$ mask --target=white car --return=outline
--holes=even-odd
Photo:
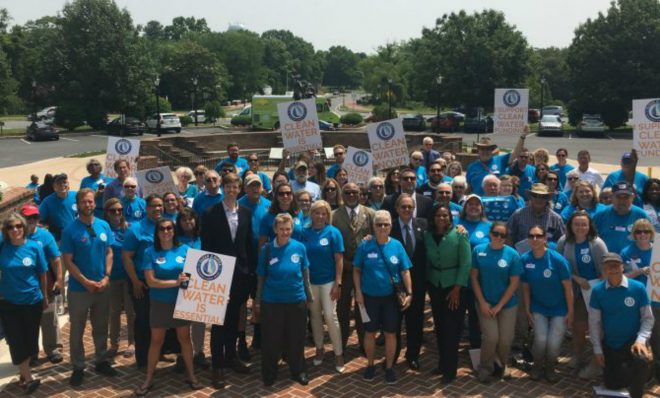
[[[51,106],[44,108],[36,113],[36,114],[37,115],[29,114],[26,120],[33,121],[32,119],[35,115],[36,116],[36,120],[34,120],[34,121],[49,120],[54,118],[57,107],[55,106]]]
[[[563,134],[563,129],[560,117],[559,115],[549,114],[545,114],[539,122],[539,126],[538,135],[550,135],[550,134],[562,136]]]
[[[160,113],[160,131],[163,132],[170,131],[174,131],[177,133],[181,133],[181,122],[179,116],[173,113]],[[155,113],[147,118],[146,122],[148,130],[151,131],[156,130],[158,126],[158,113]]]
[[[205,110],[198,110],[196,111],[192,110],[186,114],[192,119],[192,123],[196,122],[195,121],[195,111],[197,114],[197,119],[198,123],[205,123],[206,121]]]
[[[584,114],[582,120],[578,123],[577,128],[577,134],[581,136],[589,134],[603,136],[605,132],[605,126],[601,119],[601,115]]]

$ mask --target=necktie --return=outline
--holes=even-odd
[[[407,223],[404,227],[404,231],[405,235],[404,237],[405,241],[405,247],[406,251],[411,259],[414,251],[414,247],[412,237],[410,231],[409,225]]]
[[[356,208],[352,208],[350,213],[351,225],[355,228],[357,224],[357,213],[355,209]]]

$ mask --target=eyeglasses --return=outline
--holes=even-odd
[[[337,189],[334,187],[326,187],[325,189],[324,187],[324,192],[335,192]]]
[[[559,179],[552,177],[546,177],[546,180],[549,181],[556,181]]]
[[[383,185],[373,185],[372,184],[371,189],[383,189]]]
[[[379,228],[386,228],[391,226],[391,224],[389,223],[376,223],[375,226]]]
[[[119,214],[122,213],[123,209],[124,208],[110,208],[106,211],[109,213]]]
[[[528,238],[532,240],[544,240],[546,237],[546,235],[542,234],[530,234],[532,233],[528,234]]]
[[[290,191],[281,191],[277,193],[279,197],[290,196],[292,196],[292,192]]]
[[[503,232],[493,231],[490,232],[490,233],[493,237],[500,238],[506,238],[507,234]]]
[[[428,170],[431,172],[429,173],[441,173],[442,171],[442,170],[438,168],[436,168]]]
[[[164,232],[169,232],[174,230],[174,227],[170,225],[171,226],[158,227],[159,231]]]
[[[9,225],[7,226],[7,230],[21,230],[25,227],[21,224],[15,224],[13,225]]]
[[[208,178],[207,177],[206,182],[210,183],[211,182],[215,182],[220,180],[217,178]]]
[[[415,181],[416,179],[416,177],[414,176],[408,176],[404,177],[401,177],[402,180],[407,181]]]
[[[568,177],[569,182],[570,181],[574,181],[579,179],[579,177]]]
[[[343,191],[344,194],[348,196],[352,196],[357,195],[360,193],[357,191]]]
[[[652,231],[648,230],[636,230],[634,233],[634,235],[648,234],[652,234]]]
[[[134,185],[124,185],[124,188],[127,189],[134,189],[138,186]]]

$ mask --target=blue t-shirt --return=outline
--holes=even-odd
[[[633,241],[623,249],[620,254],[624,262],[624,272],[627,273],[640,268],[649,267],[651,263],[651,258],[653,247],[652,247],[647,250],[641,250]],[[646,286],[648,278],[645,274],[641,274],[634,279]]]
[[[236,174],[241,177],[245,171],[249,169],[249,162],[243,157],[239,156],[236,160],[232,160],[232,159],[228,157],[220,161],[215,165],[214,170],[221,175],[222,164],[228,163],[234,165],[236,169]]]
[[[188,205],[192,202],[193,202],[195,198],[198,193],[198,189],[196,185],[194,184],[188,184],[186,190],[182,192],[178,192],[181,197],[185,199]]]
[[[238,199],[238,204],[247,208],[252,211],[252,228],[254,243],[254,248],[258,247],[258,243],[260,232],[261,225],[261,221],[266,214],[267,214],[271,204],[271,201],[264,197],[260,197],[258,202],[255,204],[252,203],[246,195]],[[272,225],[271,228],[272,231]]]
[[[267,212],[261,220],[259,228],[259,236],[265,236],[267,239],[267,241],[272,241],[275,237],[275,233],[273,227],[273,223],[277,214]],[[299,211],[296,216],[293,217],[293,233],[291,238],[300,241],[302,240],[303,226],[304,228],[303,219],[303,212]]]
[[[92,176],[87,176],[83,178],[80,185],[80,189],[87,188],[91,188],[95,193],[98,189],[100,184],[109,185],[114,179],[110,177],[106,176],[101,173],[98,178],[92,178]],[[103,195],[99,195],[95,200],[96,205],[95,214],[96,217],[103,217],[103,208],[104,202]]]
[[[638,207],[633,205],[628,214],[621,216],[616,213],[612,205],[609,205],[603,210],[596,213],[593,217],[593,221],[601,238],[605,243],[610,252],[620,253],[622,249],[630,243],[629,236],[634,222],[639,219],[648,219],[648,216],[644,210]]]
[[[574,169],[574,167],[568,163],[563,166],[560,166],[559,163],[554,163],[556,164],[551,165],[549,169],[558,173],[559,181],[558,189],[563,190],[565,185],[566,185],[567,175],[570,171]]]
[[[519,199],[512,195],[507,196],[485,196],[481,198],[484,209],[484,213],[489,221],[501,221],[506,222],[518,208],[521,208]]]
[[[197,194],[193,202],[193,206],[192,207],[199,217],[201,217],[205,210],[222,201],[224,196],[222,191],[215,195],[210,195],[205,191]]]
[[[639,331],[641,323],[640,312],[642,307],[649,305],[649,297],[645,286],[638,281],[627,278],[628,282],[628,288],[622,286],[606,288],[607,281],[598,282],[592,289],[591,297],[589,305],[593,308],[601,311],[602,326],[604,333],[604,342],[609,348],[618,349],[622,347],[631,340],[635,339]]]
[[[43,295],[40,287],[40,275],[48,271],[48,265],[44,253],[40,246],[34,241],[27,239],[25,244],[18,246],[12,245],[9,241],[3,242],[0,246],[0,297],[14,304],[21,305],[26,305],[35,304],[43,299]]]
[[[26,188],[31,190],[34,191],[33,198],[34,202],[38,204],[39,202],[39,196],[38,192],[39,184],[37,183],[32,183],[32,182],[27,185],[26,184]]]
[[[303,190],[309,192],[312,197],[312,201],[320,200],[321,194],[320,186],[312,181],[308,180],[303,184],[300,184],[295,178],[290,181],[291,187],[294,193]]]
[[[34,233],[26,237],[30,240],[34,241],[41,247],[44,252],[45,258],[49,261],[57,257],[61,257],[61,253],[56,241],[52,234],[48,230],[41,228],[37,226]],[[0,235],[0,242],[2,242],[2,238]]]
[[[61,199],[54,193],[43,199],[39,207],[40,218],[49,224],[61,230],[65,229],[69,225],[77,218],[76,191],[69,191],[67,195],[64,199]]]
[[[564,221],[566,223],[572,214],[578,210],[579,208],[570,204],[569,204],[559,213]],[[589,214],[590,218],[594,218],[595,214],[602,210],[606,209],[607,206],[601,203],[597,203],[596,205],[588,209],[582,209]]]
[[[531,312],[538,313],[549,317],[564,316],[567,314],[567,305],[562,281],[571,279],[571,274],[570,267],[566,259],[554,250],[548,249],[543,257],[536,259],[531,251],[522,255],[521,259],[524,269],[522,276],[522,281],[530,286],[531,308]]]
[[[269,192],[272,190],[272,184],[270,179],[268,175],[262,171],[258,171],[257,174],[259,177],[262,183],[262,187],[264,191]]]
[[[143,259],[144,253],[148,248],[153,246],[155,227],[155,223],[148,218],[145,218],[139,222],[132,224],[125,234],[123,249],[125,251],[129,251],[134,253],[133,260],[134,265],[137,276],[140,280],[144,280],[144,276],[142,270]]]
[[[144,255],[144,261],[142,267],[143,270],[152,270],[156,279],[163,280],[177,280],[180,274],[184,269],[185,259],[189,248],[185,243],[167,250],[157,251],[153,246],[147,249]],[[157,301],[171,304],[176,303],[179,287],[163,288],[155,288],[151,287],[149,290],[150,298]]]
[[[460,205],[450,201],[449,208],[452,215],[452,220],[453,224],[458,224],[459,222],[460,216],[463,211],[463,207]]]
[[[179,235],[178,238],[179,242],[188,246],[194,249],[201,250],[201,240],[199,237],[195,239],[191,237],[183,235]]]
[[[91,226],[84,225],[78,218],[68,227],[62,232],[61,249],[62,253],[71,254],[73,263],[77,266],[83,276],[89,280],[97,282],[101,280],[105,276],[106,268],[106,252],[110,248],[114,241],[114,236],[110,227],[106,221],[94,218]],[[80,283],[79,281],[72,277],[69,281],[69,287],[70,291],[79,292],[83,292],[87,291]]]
[[[552,204],[552,208],[557,214],[561,214],[563,209],[569,205],[570,203],[568,197],[562,192],[556,191],[553,195]]]
[[[344,253],[344,245],[343,238],[340,231],[335,227],[331,225],[327,225],[319,230],[314,229],[310,226],[303,229],[303,234],[302,243],[305,245],[310,262],[310,280],[312,284],[319,285],[333,282],[336,278],[335,253]]]
[[[337,171],[344,165],[335,163],[327,169],[326,174],[328,178],[335,178]]]
[[[272,243],[265,244],[260,251],[256,274],[266,278],[263,286],[262,301],[269,303],[295,303],[305,301],[307,299],[304,287],[303,274],[303,269],[309,268],[309,263],[305,247],[303,244],[291,238],[285,246],[277,246]]]
[[[508,246],[504,246],[503,249],[496,250],[491,248],[489,243],[484,243],[474,247],[472,258],[472,266],[479,271],[479,281],[485,300],[491,305],[496,306],[510,284],[510,277],[515,276],[520,276],[523,272],[520,257],[516,250]],[[517,294],[515,292],[510,299],[504,306],[504,308],[509,308],[518,304]]]
[[[479,159],[470,163],[467,169],[466,178],[470,188],[472,189],[472,192],[480,196],[484,194],[482,186],[482,182],[485,176],[489,174],[495,175],[499,177],[504,174],[505,171],[508,167],[508,163],[511,155],[508,153],[492,157],[485,165]]]
[[[111,226],[111,230],[114,239],[112,245],[111,245],[113,253],[113,264],[110,279],[113,280],[122,280],[127,278],[127,274],[124,267],[122,257],[122,251],[126,230],[116,229]]]
[[[145,200],[136,196],[133,200],[129,200],[125,195],[120,200],[123,207],[123,213],[126,220],[128,223],[138,222],[146,217],[146,204]]]
[[[176,220],[178,216],[178,212],[173,213],[169,213],[165,211],[163,211],[162,214],[162,218],[164,218],[170,220],[171,220],[176,223]]]
[[[383,245],[378,245],[375,238],[370,240],[361,242],[356,251],[353,261],[353,266],[361,270],[361,289],[363,293],[372,296],[388,296],[394,293],[390,275],[393,276],[396,282],[401,282],[401,271],[407,270],[411,268],[412,264],[402,244],[398,240],[390,238],[388,242]]]
[[[575,245],[575,250],[574,254],[577,268],[579,276],[588,280],[596,279],[600,277],[599,273],[596,267],[594,258],[589,245],[590,241],[586,240],[583,242]]]
[[[536,168],[531,165],[526,165],[524,170],[520,171],[517,167],[514,168],[510,167],[506,169],[506,174],[518,176],[520,181],[518,192],[521,197],[527,197],[527,192],[531,187],[535,180],[535,174]]]
[[[478,245],[490,242],[489,233],[492,222],[486,221],[481,220],[477,221],[470,221],[466,219],[460,219],[459,224],[463,226],[468,232],[470,243],[471,248],[474,249]]]
[[[635,192],[635,196],[633,204],[639,207],[643,207],[642,196],[643,189],[645,185],[649,178],[648,176],[636,170],[633,181],[633,187]],[[610,173],[603,184],[602,188],[612,187],[618,182],[627,181],[625,176],[622,170],[618,170]]]
[[[428,180],[428,176],[425,167],[420,165],[415,169],[416,177],[416,186],[421,186],[427,182]]]

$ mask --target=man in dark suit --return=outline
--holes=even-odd
[[[414,208],[415,204],[411,195],[403,193],[398,198],[395,204],[397,214],[392,223],[391,237],[400,241],[403,245],[413,265],[410,271],[412,283],[412,301],[410,307],[402,314],[406,322],[406,338],[407,342],[406,359],[411,370],[419,371],[419,356],[421,348],[423,334],[424,312],[426,293],[426,255],[424,241],[424,233],[427,229],[427,219],[413,217]],[[400,351],[400,344],[401,326],[397,334],[397,358]]]
[[[201,229],[200,233],[202,250],[230,256],[236,257],[236,263],[230,291],[230,298],[227,308],[223,326],[213,325],[211,331],[211,344],[213,379],[213,385],[216,389],[225,388],[224,368],[230,367],[238,373],[248,373],[250,368],[236,357],[236,348],[240,308],[247,300],[252,284],[256,267],[256,249],[254,245],[252,226],[252,215],[249,209],[238,205],[237,199],[241,189],[241,180],[234,172],[223,176],[222,183],[224,194],[223,201],[214,205],[205,211],[201,218]]]
[[[382,204],[381,209],[389,211],[393,220],[397,217],[395,205],[398,198],[401,193],[406,193],[410,195],[415,203],[415,208],[412,216],[426,219],[430,215],[433,204],[433,199],[430,198],[415,192],[416,188],[416,172],[410,168],[403,168],[400,172],[400,183],[401,192],[397,192],[386,196]]]

